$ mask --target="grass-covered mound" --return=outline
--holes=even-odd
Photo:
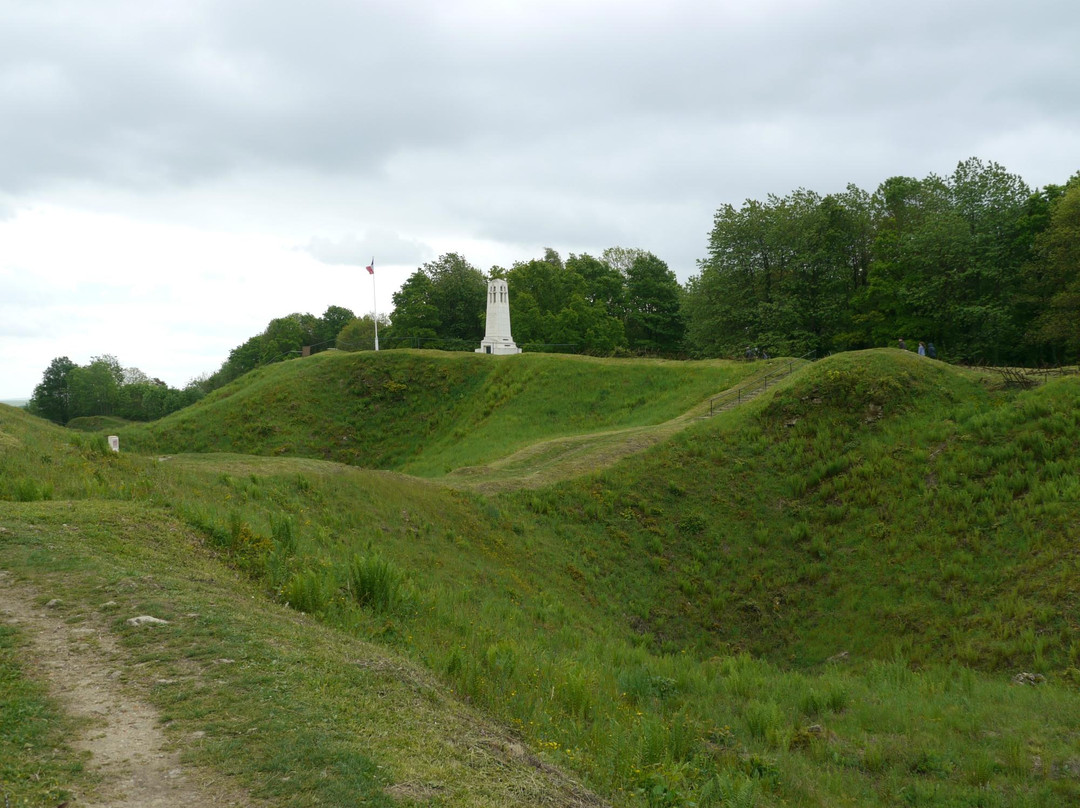
[[[186,409],[145,427],[135,427],[121,433],[127,447],[165,453],[219,451],[321,458],[365,467],[399,470],[422,476],[433,476],[500,457],[542,438],[659,422],[674,417],[705,398],[732,385],[755,366],[719,361],[685,363],[648,360],[616,360],[531,354],[508,357],[403,350],[353,353],[327,352],[258,369]]]
[[[582,486],[570,482],[543,492],[507,495],[507,501],[534,513],[534,531],[561,537],[561,550],[582,573],[581,591],[624,606],[635,625],[662,648],[672,651],[693,645],[705,652],[749,651],[786,665],[815,666],[840,653],[856,659],[901,657],[924,665],[949,660],[995,670],[1060,670],[1080,664],[1075,581],[1080,570],[1073,542],[1077,530],[1080,427],[1080,379],[1064,379],[1021,394],[993,394],[962,371],[895,350],[833,356],[790,378],[773,396],[720,416]]]
[[[366,637],[423,666],[454,692],[485,709],[546,762],[572,769],[615,805],[887,806],[914,805],[1051,806],[1080,801],[1080,758],[1074,740],[1080,714],[1076,667],[1075,532],[1079,511],[1077,381],[1063,380],[1023,394],[991,392],[973,377],[940,363],[889,350],[837,356],[803,369],[758,400],[692,426],[667,442],[607,470],[543,489],[481,497],[412,478],[306,459],[205,454],[161,461],[70,445],[65,433],[0,414],[0,427],[29,450],[9,469],[46,478],[59,465],[74,479],[53,478],[52,496],[131,499],[117,508],[165,507],[271,599],[317,615],[343,637]],[[406,732],[389,723],[386,744],[410,744]],[[1043,674],[1042,685],[1013,684],[1019,672]],[[24,540],[41,550],[50,537],[24,530]]]
[[[111,416],[81,416],[67,422],[66,427],[73,430],[87,432],[115,431],[131,424],[132,422],[122,418]]]
[[[398,653],[387,652],[272,603],[203,549],[204,538],[160,509],[133,503],[85,501],[24,503],[5,508],[0,517],[0,569],[13,571],[15,586],[30,585],[39,605],[51,600],[54,619],[79,626],[79,637],[109,633],[122,650],[102,661],[122,673],[126,686],[158,709],[171,742],[183,747],[183,763],[200,770],[200,778],[250,793],[263,806],[407,806],[431,804],[529,808],[536,805],[594,806],[600,804],[577,784],[530,755],[511,735],[456,699],[439,681]],[[0,752],[1,791],[5,804],[53,807],[75,792],[93,795],[98,775],[68,747],[74,728],[26,671],[49,664],[27,652],[25,640],[0,623]],[[169,622],[149,629],[128,626],[125,618],[148,614]]]

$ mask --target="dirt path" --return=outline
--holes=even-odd
[[[432,481],[454,488],[473,490],[488,494],[511,490],[538,488],[589,472],[609,467],[629,456],[646,450],[667,439],[698,421],[747,403],[761,394],[768,388],[755,386],[764,372],[750,379],[745,379],[726,393],[748,388],[740,397],[727,400],[714,408],[710,399],[700,402],[686,412],[660,424],[624,428],[543,440],[483,465],[460,468]],[[778,381],[798,366],[791,361],[787,371],[778,375],[773,367],[766,368]]]
[[[151,808],[186,805],[248,805],[252,803],[242,795],[202,783],[181,767],[178,752],[169,749],[155,710],[131,695],[119,681],[121,658],[115,639],[92,619],[72,626],[54,609],[36,604],[38,593],[26,585],[16,583],[7,572],[0,570],[0,620],[20,627],[31,641],[32,657],[27,666],[29,673],[47,683],[52,694],[73,717],[88,719],[88,728],[71,746],[90,753],[89,765],[102,776],[102,784],[94,795],[76,794],[76,804],[88,808]]]

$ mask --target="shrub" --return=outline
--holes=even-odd
[[[276,552],[287,558],[297,554],[297,540],[294,533],[292,520],[286,517],[272,519],[272,535]]]
[[[335,586],[333,581],[328,579],[327,575],[311,569],[305,569],[296,573],[285,586],[282,594],[289,606],[297,610],[311,614],[318,614],[325,611],[331,600]]]
[[[394,565],[378,556],[364,557],[354,555],[348,566],[348,577],[347,586],[352,597],[359,605],[379,613],[385,613],[393,611],[401,605],[404,599],[404,577]]]

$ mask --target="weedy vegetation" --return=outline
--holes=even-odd
[[[506,478],[500,494],[444,485],[437,477],[550,437],[661,423],[753,371],[744,365],[678,363],[624,365],[547,356],[514,365],[438,354],[318,356],[256,371],[191,408],[121,439],[153,453],[110,453],[91,435],[71,434],[6,407],[0,414],[0,564],[41,588],[63,585],[84,606],[130,580],[132,607],[203,616],[152,634],[112,625],[137,661],[182,684],[149,692],[176,732],[204,732],[186,758],[281,804],[349,804],[346,792],[405,805],[571,804],[584,793],[534,781],[536,771],[570,773],[605,801],[617,806],[1055,806],[1080,801],[1080,652],[1075,537],[1080,531],[1080,378],[1062,378],[1030,390],[997,389],[981,375],[896,350],[841,354],[804,367],[753,401],[674,432],[662,442],[605,469],[539,487],[515,485],[522,468],[490,466]],[[341,412],[350,406],[367,409],[348,433]],[[346,391],[315,407],[312,389]],[[185,440],[215,453],[179,454]],[[610,412],[596,412],[604,383]],[[396,424],[414,403],[416,423]],[[438,764],[444,744],[459,756]]]

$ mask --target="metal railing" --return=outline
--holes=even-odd
[[[711,416],[724,407],[732,403],[736,405],[756,396],[767,389],[770,383],[774,384],[789,375],[796,368],[796,363],[805,360],[814,361],[817,352],[812,351],[796,359],[789,359],[781,365],[770,370],[766,373],[756,377],[709,400],[709,415]]]

